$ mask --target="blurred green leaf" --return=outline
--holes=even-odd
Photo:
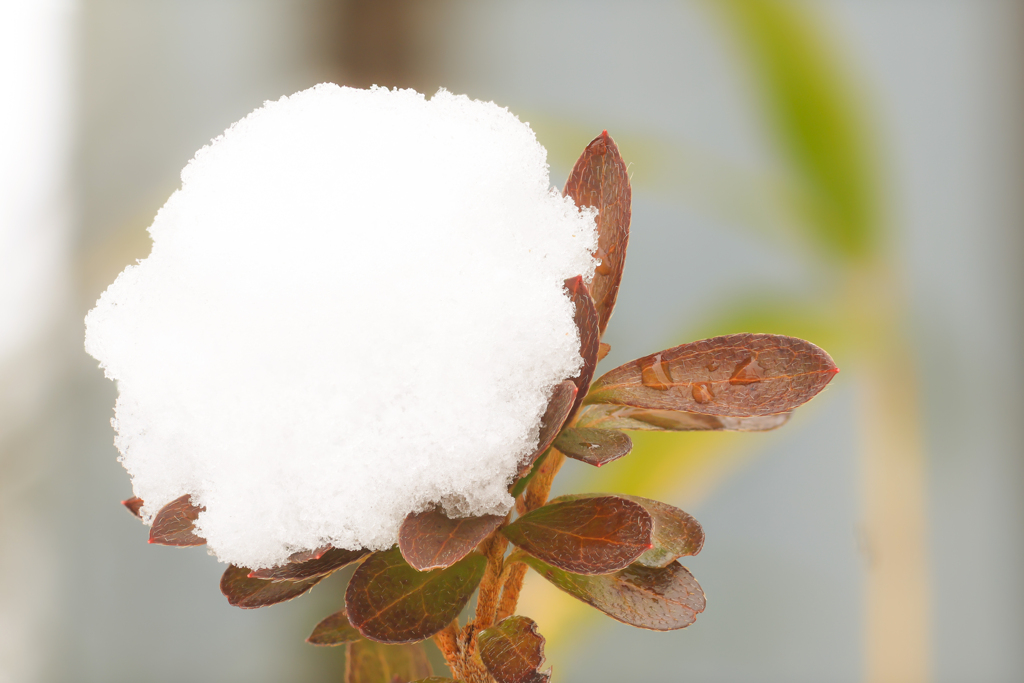
[[[395,645],[384,644],[366,640],[358,640],[347,645],[346,654],[346,683],[391,683],[396,680],[403,682],[429,677],[433,673],[422,644],[418,643]]]
[[[344,609],[330,615],[317,624],[312,633],[305,642],[320,646],[333,646],[350,643],[362,638],[361,634],[349,622],[346,613]]]

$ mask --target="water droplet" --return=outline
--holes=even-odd
[[[745,385],[759,382],[764,379],[764,371],[752,355],[739,363],[736,367],[729,381],[734,385]]]
[[[716,360],[712,359],[710,362],[705,365],[705,367],[709,372],[713,372],[719,368],[719,364]]]
[[[594,255],[601,261],[596,267],[596,273],[603,275],[609,275],[612,271],[609,256],[604,250],[599,247]]]
[[[662,360],[661,354],[657,354],[652,358],[644,359],[641,368],[641,380],[643,385],[656,390],[663,391],[667,390],[672,386],[673,382],[669,369],[668,363]]]
[[[709,402],[714,396],[710,384],[701,382],[692,384],[692,394],[695,401],[701,404]]]
[[[583,442],[583,445],[591,449],[599,448],[601,444],[587,442]]]

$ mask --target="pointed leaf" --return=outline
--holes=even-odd
[[[563,501],[546,505],[526,514],[501,530],[513,543],[529,553],[565,570],[579,574],[606,574],[626,567],[652,547],[652,534],[653,522],[649,513],[639,504],[617,496],[601,496],[577,500]]]
[[[672,431],[766,431],[778,428],[787,422],[791,416],[790,412],[754,417],[731,417],[690,413],[680,411],[649,409],[610,404],[590,404],[582,408],[576,422],[577,427],[601,428],[607,430]]]
[[[545,672],[539,672],[545,661],[544,650],[545,639],[538,632],[534,621],[524,616],[509,616],[498,624],[480,632],[478,639],[481,659],[497,683],[547,683],[551,677],[550,669]]]
[[[605,130],[589,144],[573,168],[565,187],[564,194],[573,198],[577,207],[589,206],[598,208],[597,221],[599,240],[596,256],[601,260],[591,286],[591,292],[599,318],[598,338],[602,335],[608,323],[615,304],[624,266],[631,216],[631,189],[627,168],[614,141]]]
[[[194,533],[195,522],[199,515],[205,508],[195,506],[191,502],[190,494],[186,494],[165,505],[154,517],[150,534],[149,543],[183,547],[203,545],[207,542]]]
[[[574,428],[562,431],[554,443],[555,448],[566,456],[600,467],[626,455],[632,450],[632,441],[624,432],[605,429],[583,428]]]
[[[345,601],[349,620],[365,637],[382,642],[397,643],[418,641],[430,637],[444,628],[459,614],[480,582],[486,566],[486,558],[478,553],[473,553],[450,567],[421,573],[407,564],[397,547],[390,550],[373,554],[362,563],[353,576],[347,588]]]
[[[639,504],[651,515],[653,522],[652,542],[654,547],[643,553],[635,562],[648,567],[665,567],[680,557],[696,555],[702,548],[705,537],[702,527],[692,516],[680,509],[662,502],[637,496],[615,494],[621,497]],[[609,494],[572,494],[553,499],[549,504],[560,502],[566,500],[577,500],[603,496]]]
[[[465,557],[504,521],[504,516],[488,515],[451,520],[439,506],[429,510],[407,516],[399,529],[399,546],[402,554],[409,565],[420,571],[449,567]]]
[[[392,645],[363,640],[358,640],[347,645],[346,654],[346,683],[403,683],[432,676],[432,671],[424,647],[421,643]]]
[[[598,325],[598,315],[588,289],[580,276],[564,281],[575,310],[574,317],[581,341],[580,354],[584,362],[584,366],[572,381],[577,385],[578,391],[569,414],[568,419],[577,411],[588,391],[598,360],[600,332]]]
[[[362,638],[361,634],[349,622],[345,610],[343,609],[327,617],[317,624],[312,633],[305,641],[318,646],[334,646],[353,642]]]
[[[132,515],[141,520],[142,519],[140,510],[144,503],[143,499],[136,497],[132,497],[128,499],[120,502]]]
[[[308,591],[323,579],[323,575],[298,582],[282,581],[276,582],[249,577],[250,569],[231,565],[223,574],[220,584],[221,592],[227,597],[229,604],[245,609],[253,609],[271,605],[290,600]]]
[[[249,577],[274,581],[300,581],[316,577],[325,577],[333,572],[366,556],[371,551],[363,549],[351,550],[329,547],[323,553],[318,550],[295,554],[289,563],[276,567],[257,570],[251,573]]]
[[[703,611],[706,605],[703,591],[688,570],[677,562],[662,568],[650,568],[639,565],[632,565],[616,573],[596,576],[583,576],[563,571],[523,552],[510,560],[524,562],[561,590],[595,607],[621,622],[649,630],[666,631],[684,628],[694,622],[697,614]]]
[[[595,383],[586,399],[587,403],[627,405],[635,407],[734,417],[762,416],[790,411],[807,401],[823,389],[838,371],[829,355],[813,344],[796,338],[763,334],[736,334],[690,343],[639,359],[608,372]]]
[[[611,348],[609,344],[602,342],[599,345],[598,357],[598,361],[603,360],[607,355],[610,352]]]
[[[566,380],[555,386],[544,415],[542,417],[537,448],[531,456],[525,460],[519,471],[519,476],[522,477],[528,473],[537,459],[550,447],[569,415],[576,401],[578,389],[575,383],[571,380]]]

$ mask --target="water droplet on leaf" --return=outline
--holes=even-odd
[[[692,384],[692,394],[695,401],[702,404],[711,400],[714,396],[710,384],[702,382]]]
[[[641,380],[643,385],[656,390],[663,391],[667,390],[672,386],[673,382],[669,369],[668,363],[662,360],[661,354],[657,354],[652,358],[641,360]]]
[[[745,385],[759,382],[764,379],[764,371],[752,355],[739,363],[730,378],[730,383],[734,385]]]

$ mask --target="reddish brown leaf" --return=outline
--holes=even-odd
[[[788,412],[754,417],[731,417],[699,414],[670,410],[657,410],[610,404],[589,404],[582,408],[576,421],[577,427],[585,427],[618,430],[672,431],[765,431],[775,429],[786,423],[792,414]]]
[[[403,556],[410,566],[420,571],[449,567],[465,557],[505,520],[504,516],[488,515],[451,520],[447,517],[441,508],[436,507],[429,510],[407,516],[399,530],[399,547]]]
[[[459,614],[480,582],[486,566],[486,558],[478,553],[473,553],[448,568],[421,572],[408,565],[397,548],[373,554],[362,563],[353,576],[347,588],[345,601],[349,620],[365,637],[382,642],[397,643],[418,641],[430,637],[444,628]]]
[[[418,680],[411,683],[465,683],[464,679],[459,679],[458,681],[454,681],[453,679],[442,677],[433,676],[431,677]]]
[[[528,513],[501,530],[516,545],[529,553],[565,570],[579,574],[606,574],[626,567],[652,547],[652,517],[640,504],[615,496],[601,496],[577,500],[569,500],[548,504]]]
[[[142,519],[140,509],[144,505],[144,501],[140,498],[136,497],[132,497],[128,499],[121,501],[121,504],[132,514],[137,518]]]
[[[651,515],[653,522],[652,542],[654,547],[648,550],[637,559],[636,563],[649,567],[665,567],[680,557],[697,555],[702,548],[705,536],[702,527],[692,516],[678,508],[655,500],[635,496],[615,494],[639,504]],[[577,500],[608,495],[591,493],[566,495],[552,500],[549,504],[560,502],[564,500]]]
[[[565,285],[575,308],[574,318],[581,340],[580,355],[585,363],[578,376],[571,379],[578,386],[578,391],[567,419],[571,419],[581,404],[588,391],[597,363],[600,333],[598,325],[598,316],[593,301],[580,275],[565,281]]]
[[[523,462],[520,468],[519,477],[525,476],[531,469],[536,460],[550,447],[568,417],[577,397],[578,389],[575,383],[571,380],[566,380],[555,386],[544,415],[542,417],[537,448],[533,454]]]
[[[194,525],[198,516],[205,508],[195,506],[191,502],[190,495],[186,494],[165,505],[154,518],[151,528],[149,543],[182,547],[204,545],[206,541],[194,533]]]
[[[597,223],[599,236],[597,256],[601,261],[590,288],[599,317],[599,337],[603,334],[615,304],[624,266],[631,216],[631,189],[627,168],[614,141],[604,131],[589,144],[573,168],[565,187],[564,194],[571,197],[578,207],[590,206],[598,209]]]
[[[553,446],[560,452],[569,457],[600,467],[626,455],[632,450],[632,441],[624,432],[605,429],[583,428],[574,428],[561,431]]]
[[[551,677],[550,669],[544,673],[539,671],[545,660],[544,651],[545,639],[538,633],[535,622],[525,616],[509,616],[498,624],[480,632],[478,639],[481,659],[497,683],[547,683]]]
[[[328,546],[326,551],[310,551],[294,554],[288,563],[277,567],[260,569],[252,572],[249,577],[274,581],[300,581],[316,577],[324,577],[345,566],[362,558],[371,552],[365,549],[351,550],[335,548]],[[304,557],[311,558],[302,561]]]
[[[639,359],[610,371],[596,381],[586,399],[587,403],[626,405],[642,408],[734,417],[763,416],[791,411],[821,391],[838,370],[829,355],[813,344],[796,338],[763,334],[737,334],[690,343]]]
[[[245,609],[253,609],[271,605],[290,600],[308,591],[324,578],[320,576],[297,582],[284,581],[276,582],[249,577],[250,569],[231,565],[223,574],[220,584],[221,591],[227,598],[230,604]]]
[[[420,643],[396,645],[390,645],[364,640],[358,640],[347,645],[346,654],[346,683],[404,683],[432,676],[432,671],[424,647]]]
[[[524,562],[561,590],[593,606],[619,621],[642,628],[660,631],[680,629],[692,624],[705,607],[704,593],[689,571],[677,562],[662,568],[650,568],[634,564],[616,573],[596,576],[584,576],[565,572],[525,553],[517,554],[509,560]]]
[[[599,345],[598,357],[598,361],[603,360],[607,355],[610,352],[611,348],[609,344],[602,342]]]
[[[312,633],[305,641],[318,646],[334,646],[356,641],[362,637],[357,630],[349,622],[345,610],[343,609],[330,615],[317,624]]]

